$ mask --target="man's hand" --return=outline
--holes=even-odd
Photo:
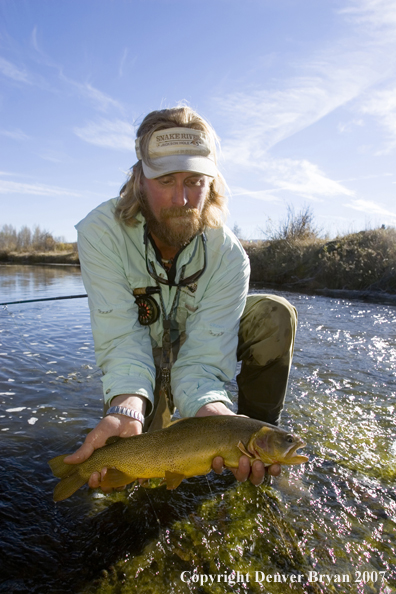
[[[264,467],[263,463],[257,460],[256,460],[251,467],[249,457],[242,455],[239,460],[239,465],[238,469],[230,469],[238,481],[243,482],[249,478],[253,485],[259,486],[263,481],[266,474],[267,473],[273,476],[277,476],[281,473],[281,468],[279,464],[274,464],[266,468]],[[234,415],[236,414],[226,407],[224,403],[220,402],[213,402],[201,407],[196,414],[197,417],[220,415]],[[213,459],[212,466],[213,469],[216,473],[221,474],[224,468],[224,461],[222,457],[219,456]]]
[[[109,438],[114,436],[123,437],[128,437],[142,433],[142,424],[138,421],[123,415],[112,414],[103,418],[91,432],[87,436],[81,447],[74,453],[64,459],[64,462],[68,464],[75,464],[83,462],[90,457],[93,452],[97,449],[104,446]],[[118,405],[134,409],[144,414],[146,403],[145,399],[134,395],[121,395],[114,398],[111,403],[112,407]],[[103,468],[100,473],[98,472],[93,473],[89,479],[88,484],[91,488],[97,488],[101,486],[101,482],[104,478],[108,468]],[[102,489],[107,493],[112,491],[112,489]]]

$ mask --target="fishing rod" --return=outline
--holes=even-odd
[[[69,299],[80,298],[86,298],[88,294],[82,294],[84,295],[79,295],[61,296],[55,297],[41,298],[35,299],[21,300],[9,302],[0,303],[0,306],[7,305],[20,304],[38,302]]]

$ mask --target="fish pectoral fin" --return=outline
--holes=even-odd
[[[100,486],[106,488],[112,488],[121,487],[126,485],[136,480],[136,477],[132,477],[121,471],[116,468],[107,468],[107,471],[103,480],[101,481]]]
[[[237,445],[238,448],[242,453],[250,458],[251,458],[255,457],[249,452],[241,441],[239,441],[239,442]]]
[[[168,471],[165,471],[165,479],[168,491],[174,489],[178,487],[185,477],[185,475]]]

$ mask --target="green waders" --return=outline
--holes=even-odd
[[[278,424],[285,399],[293,352],[297,321],[297,310],[283,297],[267,294],[252,294],[247,297],[245,309],[240,324],[237,357],[242,363],[240,372],[237,377],[238,389],[238,413],[276,425]],[[144,430],[152,431],[168,425],[175,408],[160,389],[160,374],[157,368],[157,379],[154,396],[155,400],[155,412],[146,419]],[[157,353],[154,359],[158,359]]]

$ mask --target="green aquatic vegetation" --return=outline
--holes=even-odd
[[[316,583],[307,584],[306,575],[314,569],[302,551],[294,529],[285,519],[281,509],[282,505],[275,491],[270,487],[255,488],[248,482],[206,501],[192,514],[160,532],[158,541],[149,543],[142,553],[133,558],[126,557],[115,566],[112,572],[103,576],[98,583],[89,585],[81,594],[128,594],[134,592],[159,593],[165,590],[183,594],[189,592],[244,592],[247,584],[250,592],[268,592],[276,594],[285,592],[285,584],[267,582],[264,576],[294,576],[293,591],[314,593],[323,591]],[[210,584],[198,576],[214,576],[214,582]],[[328,585],[326,592],[336,592],[332,585]],[[194,582],[194,575],[203,581]]]
[[[290,405],[293,416],[293,430],[302,435],[309,445],[304,450],[311,454],[310,462],[298,468],[284,468],[281,477],[274,482],[275,489],[265,486],[256,489],[248,483],[239,484],[205,501],[191,514],[167,526],[160,526],[158,536],[136,555],[126,554],[96,583],[92,583],[80,594],[129,594],[133,592],[158,593],[168,591],[182,594],[192,592],[207,593],[246,592],[276,594],[286,591],[284,583],[266,581],[266,576],[294,576],[302,582],[288,583],[288,589],[295,593],[344,592],[354,594],[389,593],[396,582],[393,568],[396,560],[395,535],[396,501],[389,495],[395,474],[394,456],[391,448],[393,431],[393,408],[355,389],[353,399],[326,388],[319,394],[310,391],[306,400]],[[350,582],[346,585],[341,582],[324,583],[306,580],[310,572],[318,572],[336,579],[347,576]],[[220,582],[192,582],[194,576],[212,576]],[[136,490],[132,490],[128,499],[124,497],[125,507],[133,506]],[[111,499],[103,500],[100,505],[111,505]],[[122,495],[114,493],[117,502],[122,502]],[[377,581],[370,581],[370,576],[378,576]],[[159,483],[152,483],[151,488],[157,488]],[[387,573],[383,581],[381,571]],[[243,581],[249,574],[250,582]],[[368,578],[362,582],[363,573]]]

